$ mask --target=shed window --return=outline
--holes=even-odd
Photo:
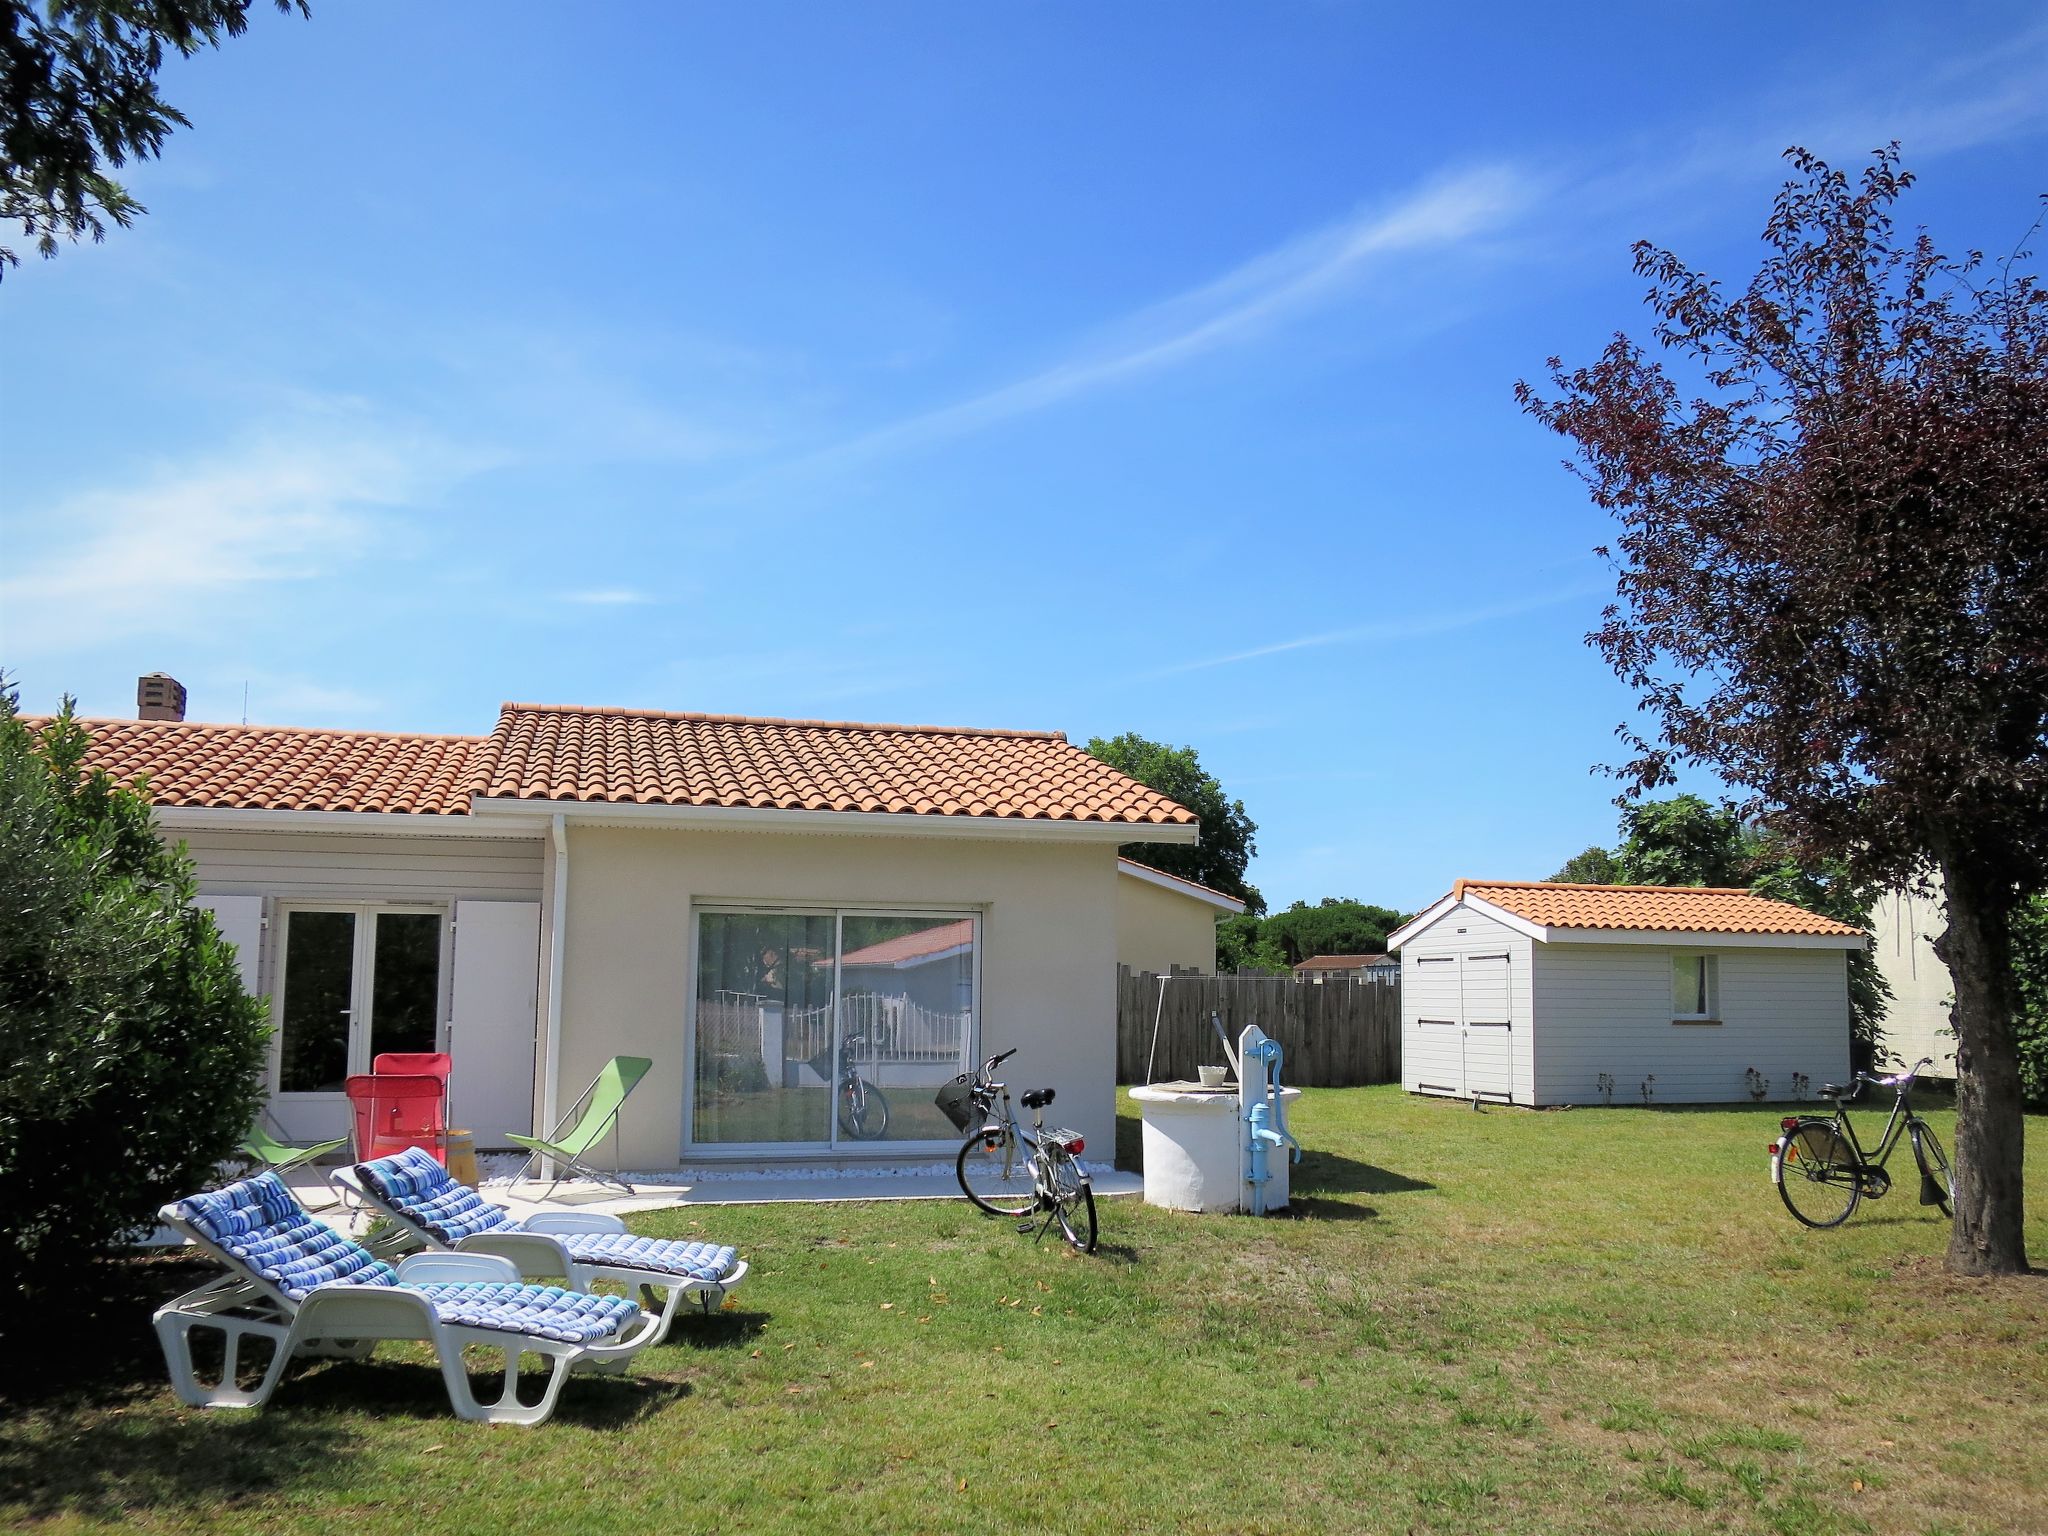
[[[1696,954],[1677,954],[1672,957],[1673,1020],[1678,1021],[1708,1020],[1717,1016],[1717,959],[1714,955]]]

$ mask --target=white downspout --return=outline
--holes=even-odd
[[[558,812],[551,817],[551,833],[554,858],[550,905],[550,949],[547,1024],[542,1087],[542,1124],[538,1132],[545,1137],[553,1134],[557,1122],[565,923],[568,871],[568,850],[565,814]]]

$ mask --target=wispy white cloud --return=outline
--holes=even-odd
[[[22,507],[19,525],[48,531],[41,547],[18,550],[0,584],[0,602],[17,632],[60,647],[136,634],[171,635],[205,629],[218,621],[222,604],[265,587],[324,579],[373,555],[390,559],[404,541],[380,538],[397,508],[414,508],[444,485],[488,462],[428,435],[367,420],[355,409],[337,406],[208,454],[162,463],[122,484],[78,492],[48,505]]]
[[[600,588],[563,592],[558,595],[558,601],[573,604],[600,607],[625,607],[651,605],[658,600],[651,594],[632,588]]]
[[[812,469],[877,456],[959,436],[1142,376],[1168,369],[1247,340],[1344,292],[1380,261],[1448,248],[1500,230],[1526,207],[1539,190],[1529,175],[1502,163],[1438,177],[1406,195],[1264,252],[1206,283],[1131,315],[1063,362],[961,401],[924,412],[809,455],[789,468]]]
[[[1581,583],[1566,588],[1494,604],[1384,620],[1265,643],[1134,674],[1124,682],[1148,681],[1245,663],[1286,654],[1344,644],[1424,638],[1480,626],[1487,623],[1577,601],[1609,589],[1602,583]]]

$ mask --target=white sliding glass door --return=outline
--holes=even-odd
[[[698,1149],[827,1150],[888,1144],[927,1150],[958,1141],[958,1135],[931,1102],[938,1087],[971,1065],[978,1001],[979,919],[971,913],[844,910],[822,911],[707,909],[696,914],[691,1087],[684,1145]]]

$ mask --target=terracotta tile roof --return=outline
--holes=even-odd
[[[161,806],[461,815],[468,812],[473,757],[488,738],[134,720],[83,720],[92,740],[87,762],[125,784],[146,775],[152,802]]]
[[[481,761],[479,792],[489,796],[655,805],[743,807],[1147,824],[1194,824],[1195,814],[1093,758],[1056,733],[773,719],[565,706],[507,704]]]
[[[1332,972],[1398,965],[1398,961],[1384,954],[1369,955],[1324,955],[1309,957],[1292,968],[1297,973]]]
[[[972,919],[962,919],[886,940],[845,953],[840,959],[841,968],[855,966],[896,967],[940,956],[971,944],[974,925]],[[829,957],[815,963],[828,969],[832,962]]]
[[[472,795],[655,805],[855,811],[1157,825],[1193,825],[1193,813],[1084,753],[1056,733],[864,724],[508,704],[489,738],[130,720],[83,720],[93,739],[88,761],[126,783],[145,775],[158,806],[466,815]]]
[[[1545,927],[1635,931],[1671,931],[1842,937],[1860,935],[1863,930],[1739,888],[1624,886],[1459,880],[1452,893],[1454,900],[1471,895]]]

